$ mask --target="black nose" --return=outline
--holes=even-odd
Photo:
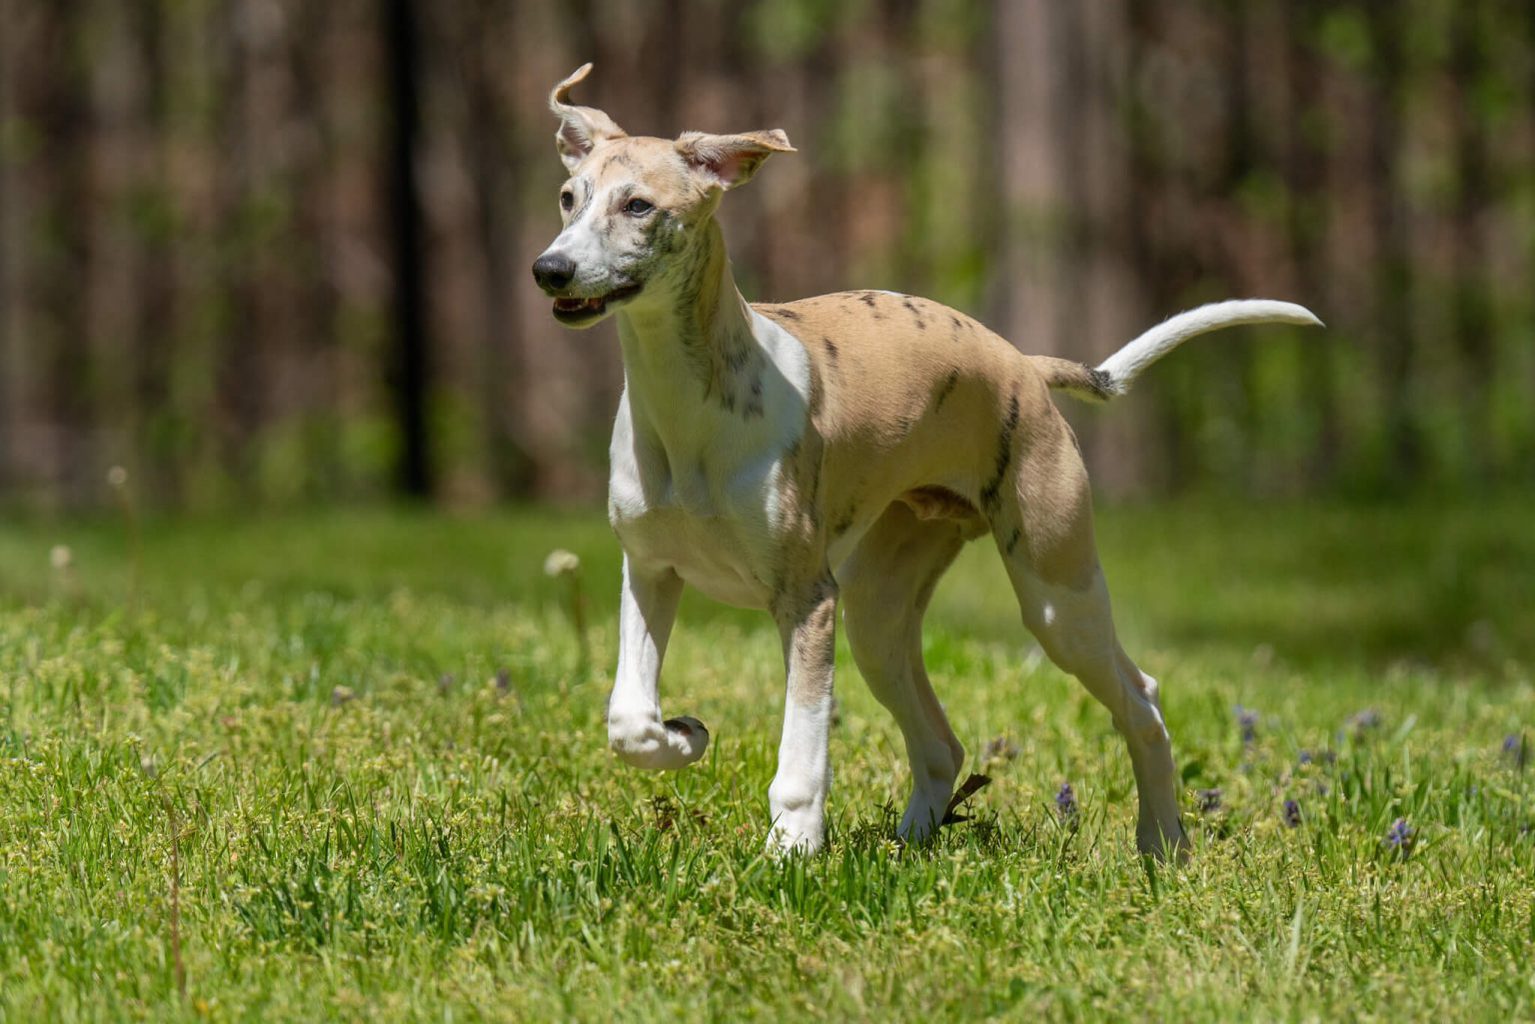
[[[576,273],[576,266],[572,260],[565,256],[552,253],[546,253],[538,258],[532,266],[533,275],[537,283],[546,290],[561,290],[568,286]]]

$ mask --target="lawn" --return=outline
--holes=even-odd
[[[940,590],[926,635],[929,666],[975,769],[995,778],[930,848],[900,849],[891,834],[907,785],[899,736],[842,651],[829,850],[783,863],[761,853],[783,688],[777,638],[766,618],[689,598],[662,683],[667,713],[698,715],[715,737],[704,761],[674,776],[624,768],[604,748],[603,708],[614,655],[618,546],[595,514],[533,511],[462,517],[386,511],[146,524],[138,553],[121,523],[13,523],[0,530],[0,1019],[757,1020],[808,1019],[1528,1019],[1535,1015],[1535,768],[1523,766],[1518,737],[1535,747],[1535,500],[1513,497],[1470,504],[1346,505],[1198,502],[1104,510],[1100,541],[1127,648],[1162,682],[1196,852],[1184,870],[1147,869],[1133,853],[1134,798],[1128,760],[1102,709],[1040,657],[1021,627],[989,543],[972,544]],[[585,655],[543,556],[558,546],[581,555],[591,648]],[[1076,794],[1070,815],[1055,800],[1064,781]]]

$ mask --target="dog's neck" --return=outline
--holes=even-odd
[[[664,276],[648,285],[646,293],[617,312],[629,402],[632,414],[660,435],[669,452],[677,448],[670,434],[706,430],[723,415],[732,415],[753,401],[751,380],[759,380],[766,354],[753,331],[754,314],[735,285],[720,228],[711,217],[696,244],[704,247],[696,259],[679,261],[699,268],[690,278],[673,280]]]

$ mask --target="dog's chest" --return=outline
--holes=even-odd
[[[725,433],[670,452],[655,438],[635,426],[626,400],[620,407],[613,440],[609,501],[610,520],[628,557],[643,566],[673,568],[684,580],[715,600],[743,607],[767,608],[782,555],[778,534],[785,509],[785,444],[772,437],[736,437]]]
[[[811,386],[809,357],[800,342],[773,322],[751,312],[750,357],[740,360],[741,379],[729,382],[738,401],[721,402],[719,383],[701,390],[686,364],[672,366],[626,357],[626,388],[617,413],[611,449],[609,517],[630,560],[641,565],[673,569],[687,582],[716,600],[744,607],[767,608],[788,557],[783,525],[801,511],[789,464],[807,427]]]

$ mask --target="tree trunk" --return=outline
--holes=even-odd
[[[1383,396],[1385,441],[1384,478],[1391,486],[1402,487],[1422,472],[1423,443],[1411,401],[1414,337],[1411,307],[1413,284],[1409,214],[1396,168],[1401,149],[1403,60],[1401,36],[1404,17],[1397,0],[1367,0],[1369,27],[1376,62],[1367,104],[1367,148],[1371,186],[1369,193],[1369,221],[1374,262],[1373,310],[1371,315],[1374,355]]]
[[[335,83],[326,73],[332,9],[328,4],[302,4],[298,10],[296,31],[290,32],[291,48],[289,58],[293,82],[291,118],[310,118],[309,147],[300,155],[292,182],[296,207],[296,242],[304,256],[299,288],[301,352],[306,383],[303,405],[299,412],[305,419],[306,453],[305,492],[314,499],[323,496],[324,489],[343,490],[347,481],[340,440],[342,430],[338,370],[341,353],[337,334],[340,303],[334,268],[336,257],[330,195],[334,143],[327,100]]]
[[[45,238],[35,264],[38,274],[33,286],[43,320],[39,336],[47,344],[47,394],[56,438],[52,471],[67,507],[84,508],[97,489],[94,445],[93,384],[90,362],[88,310],[92,276],[91,229],[94,203],[91,177],[92,115],[83,36],[88,18],[87,0],[60,0],[49,7],[45,52],[56,55],[56,64],[43,70],[41,87],[33,105],[35,123],[43,125],[37,161],[47,176],[43,213]]]
[[[1297,286],[1307,302],[1316,302],[1324,295],[1326,215],[1323,199],[1326,183],[1326,156],[1305,126],[1322,103],[1323,68],[1310,42],[1318,14],[1311,0],[1290,0],[1286,5],[1289,54],[1287,62],[1291,103],[1291,131],[1286,162],[1286,176],[1291,197],[1287,206],[1291,255]],[[1317,429],[1304,479],[1313,485],[1330,483],[1336,474],[1341,436],[1336,397],[1336,384],[1326,346],[1308,352],[1302,362],[1305,367],[1305,392],[1317,410]]]
[[[258,294],[250,235],[251,161],[249,91],[250,65],[246,0],[226,0],[222,7],[218,38],[225,45],[219,119],[222,130],[218,155],[218,216],[217,259],[223,312],[215,352],[216,431],[220,463],[239,499],[249,501],[256,497],[254,448],[266,402],[266,374],[260,334],[256,329]]]
[[[1061,7],[1046,0],[1000,0],[994,43],[999,49],[997,124],[993,133],[999,156],[1001,231],[995,305],[998,310],[997,330],[1013,344],[1027,352],[1053,355],[1059,353],[1060,298],[1056,293],[1059,254],[1058,215],[1063,201],[1060,165],[1053,157],[1054,140],[1050,131],[1056,105],[1052,99],[1062,91],[1058,62],[1053,59],[1052,44],[1057,35],[1053,27],[1061,16]]]
[[[384,19],[388,106],[392,117],[388,146],[388,198],[390,215],[395,345],[390,374],[400,446],[396,471],[396,485],[401,496],[416,499],[430,499],[434,490],[428,411],[430,372],[423,220],[415,165],[419,125],[419,80],[416,18],[413,0],[385,0]]]
[[[1496,371],[1484,246],[1480,229],[1480,214],[1491,197],[1485,139],[1477,106],[1476,88],[1485,56],[1480,37],[1481,4],[1474,0],[1461,0],[1454,8],[1451,47],[1451,70],[1456,85],[1453,100],[1457,187],[1453,231],[1453,327],[1459,366],[1463,466],[1471,479],[1480,485],[1487,481],[1495,458],[1496,440],[1491,404],[1490,386]]]
[[[497,68],[512,42],[499,4],[477,0],[464,47],[469,122],[467,135],[476,209],[475,226],[481,251],[481,399],[488,475],[498,495],[526,498],[533,488],[536,466],[520,439],[515,405],[527,386],[516,343],[515,329],[520,317],[517,289],[513,285],[514,266],[510,246],[513,228],[507,207],[519,196],[518,162],[508,140],[516,137],[500,96]]]
[[[140,212],[134,271],[137,296],[137,320],[134,331],[133,390],[137,468],[143,479],[142,493],[156,504],[174,507],[181,501],[181,447],[171,401],[169,378],[177,336],[176,312],[178,288],[175,240],[179,213],[168,186],[165,152],[169,127],[164,17],[160,1],[140,3],[134,26],[137,35],[138,69],[142,79],[136,182]]]

